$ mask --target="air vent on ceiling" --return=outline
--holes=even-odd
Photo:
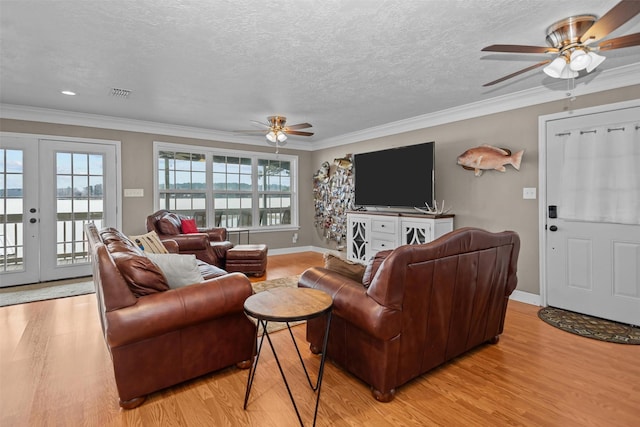
[[[115,97],[127,99],[131,93],[131,91],[126,89],[118,88],[111,88],[110,93],[110,95]]]

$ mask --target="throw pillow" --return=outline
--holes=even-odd
[[[393,250],[384,250],[376,253],[373,258],[371,258],[366,267],[363,277],[362,282],[365,287],[368,288],[376,274],[379,268],[382,263]]]
[[[196,220],[194,219],[182,219],[181,222],[181,227],[182,233],[187,234],[199,233],[196,223]]]
[[[329,253],[324,253],[325,268],[336,272],[360,283],[362,282],[365,266],[339,257]]]
[[[167,278],[168,286],[173,289],[179,288],[191,284],[202,282],[204,279],[199,269],[195,255],[191,254],[186,255],[174,254],[156,254],[150,253],[146,255],[157,265]]]
[[[140,249],[146,253],[154,253],[165,254],[169,253],[165,246],[163,245],[155,231],[150,231],[149,233],[142,235],[133,236],[129,236],[129,239],[137,245]]]
[[[116,251],[111,253],[112,258],[122,276],[126,281],[132,293],[137,297],[165,291],[170,289],[165,277],[160,269],[150,259],[143,255],[136,255],[135,253],[123,251]]]

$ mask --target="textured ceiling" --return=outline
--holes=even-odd
[[[481,53],[481,47],[496,43],[545,45],[545,29],[555,21],[575,14],[592,13],[600,16],[617,4],[617,0],[465,0],[461,1],[375,0],[303,0],[259,1],[175,0],[97,1],[77,0],[21,1],[0,0],[0,103],[84,113],[222,131],[252,128],[251,120],[266,121],[267,115],[280,114],[288,117],[288,123],[312,122],[315,137],[291,139],[312,143],[410,118],[538,87],[558,88],[558,82],[537,69],[492,87],[483,89],[482,84],[546,59],[546,55]],[[606,52],[607,59],[594,73],[581,79],[599,78],[597,73],[640,62],[640,46]],[[612,33],[612,37],[640,31],[640,15]],[[112,87],[132,90],[128,100],[108,95]],[[77,92],[75,98],[59,94],[63,88]]]

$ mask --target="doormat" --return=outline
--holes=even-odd
[[[68,281],[62,282],[48,282],[26,285],[15,286],[7,288],[0,288],[0,307],[25,303],[75,296],[87,294],[91,293],[95,293],[95,287],[93,281],[89,278],[78,282],[72,283]]]
[[[564,331],[588,338],[614,343],[640,345],[640,327],[628,325],[591,316],[552,307],[544,307],[538,311],[538,317],[545,322]]]

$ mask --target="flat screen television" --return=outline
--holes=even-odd
[[[402,208],[425,207],[425,202],[432,206],[434,198],[434,188],[435,142],[428,142],[419,144],[354,155],[354,203],[356,207],[389,207]]]

